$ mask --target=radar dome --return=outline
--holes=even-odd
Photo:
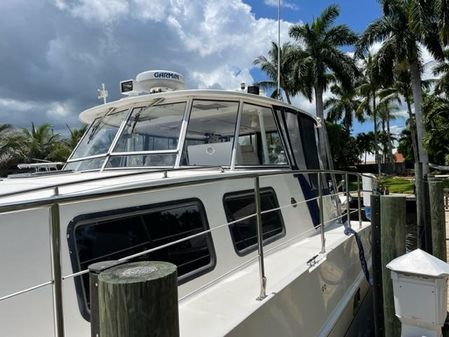
[[[122,94],[131,96],[158,92],[178,90],[184,89],[184,78],[180,73],[164,70],[152,70],[148,71],[142,72],[137,75],[135,80],[122,81],[120,84]]]

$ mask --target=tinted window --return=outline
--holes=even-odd
[[[229,226],[231,234],[236,251],[242,255],[250,252],[256,249],[257,239],[257,233],[256,216],[240,221]],[[227,220],[231,222],[252,214],[256,212],[254,190],[226,194],[224,198],[224,203]],[[284,234],[284,227],[281,212],[277,210],[262,214],[262,222],[264,243],[269,242]],[[262,211],[273,209],[279,207],[275,193],[272,189],[261,189],[261,205]]]
[[[315,124],[312,119],[305,116],[299,116],[300,122],[300,132],[302,137],[302,141],[304,150],[304,155],[306,162],[307,169],[320,169],[320,167],[318,155],[317,142],[315,134]]]
[[[184,238],[208,229],[205,213],[202,205],[199,201],[193,200],[169,205],[158,205],[149,207],[143,210],[135,208],[117,211],[112,215],[89,216],[90,219],[79,221],[70,227],[73,234],[72,245],[77,256],[73,261],[75,271],[87,269],[90,264],[107,260],[115,260]],[[212,243],[210,235],[205,234],[139,257],[128,261],[154,260],[171,262],[178,266],[178,277],[181,282],[193,276],[209,270],[214,264]],[[89,276],[84,274],[81,284],[83,301],[88,305],[89,293]]]

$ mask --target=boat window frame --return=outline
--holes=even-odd
[[[178,165],[174,168],[184,167],[182,168],[194,167],[198,167],[201,165],[181,165],[182,156],[185,142],[186,142],[187,136],[188,127],[190,122],[190,118],[192,113],[193,105],[194,101],[204,101],[208,102],[212,101],[216,102],[237,103],[237,110],[236,123],[234,129],[233,136],[232,134],[233,139],[233,143],[231,149],[231,159],[229,165],[220,165],[220,167],[233,169],[234,153],[236,148],[236,144],[235,140],[238,134],[238,130],[240,119],[240,112],[243,105],[242,102],[245,100],[239,99],[234,99],[236,100],[231,99],[223,98],[195,97],[194,95],[190,97],[190,103],[188,115],[186,121],[186,127],[184,131],[184,136],[182,140],[183,144],[182,149],[178,154],[179,158]]]
[[[255,168],[262,169],[291,169],[292,167],[288,147],[285,143],[282,130],[280,126],[280,123],[275,112],[275,104],[262,104],[259,102],[254,102],[247,98],[245,99],[241,99],[238,114],[235,136],[237,140],[240,136],[240,128],[241,118],[243,111],[244,104],[247,104],[264,108],[270,109],[276,126],[276,128],[284,150],[287,163],[278,165],[274,164],[260,164],[256,165],[250,164],[249,165],[239,164],[236,163],[237,158],[237,147],[238,141],[234,143],[233,151],[232,156],[232,169],[250,169]]]
[[[115,144],[118,139],[119,134],[121,134],[122,128],[127,121],[133,108],[129,107],[129,108],[120,109],[112,108],[107,111],[104,115],[96,117],[90,124],[72,152],[66,162],[67,163],[99,158],[106,157],[110,153],[112,148]],[[74,153],[75,154],[83,140],[86,138],[89,132],[92,128],[96,120],[102,119],[111,114],[120,113],[125,111],[125,118],[121,122],[115,135],[107,151],[104,153],[93,155],[76,158],[73,158]]]
[[[197,237],[201,237],[204,235],[210,258],[210,263],[195,270],[193,270],[179,277],[177,282],[179,286],[196,278],[204,275],[214,270],[217,264],[217,259],[215,247],[207,214],[204,204],[200,199],[196,197],[187,198],[156,203],[128,207],[78,215],[73,218],[68,224],[66,233],[68,246],[70,255],[70,265],[73,273],[81,272],[79,257],[77,251],[76,239],[75,232],[78,227],[94,222],[99,222],[117,219],[125,219],[128,217],[149,213],[151,211],[163,210],[165,207],[170,206],[196,204],[198,207],[203,228],[202,231],[210,231]],[[90,320],[90,309],[87,304],[87,300],[86,293],[82,279],[84,275],[74,276],[75,289],[78,306],[82,317],[89,322]]]
[[[229,209],[226,203],[226,199],[230,197],[250,195],[255,193],[254,189],[246,189],[244,190],[231,191],[224,194],[222,198],[222,204],[226,219],[227,222],[235,221],[228,217],[228,213]],[[279,212],[280,218],[279,217],[282,230],[281,232],[268,238],[262,241],[264,247],[285,237],[287,232],[283,215],[281,209],[276,211]],[[245,256],[257,250],[257,243],[244,248],[240,250],[236,247],[236,242],[230,226],[228,226],[230,236],[235,253],[240,257]],[[272,186],[260,187],[260,194],[269,192],[274,198],[274,202],[277,208],[279,207],[279,201],[275,190]],[[262,226],[263,229],[263,223]]]
[[[147,169],[156,168],[156,169],[177,167],[176,165],[180,153],[182,137],[186,126],[186,117],[190,109],[192,98],[191,96],[167,99],[163,98],[157,98],[151,102],[131,104],[130,106],[117,112],[127,111],[125,117],[122,121],[116,134],[106,153],[72,159],[72,156],[78,148],[82,141],[87,135],[92,126],[97,119],[102,118],[109,114],[114,113],[115,107],[108,110],[105,115],[95,118],[93,122],[91,123],[66,162],[63,168],[69,163],[92,159],[104,158],[101,168],[89,170],[90,171],[99,171],[119,169],[131,169],[140,168]],[[136,151],[128,152],[113,152],[114,149],[126,125],[134,110],[148,107],[162,105],[175,104],[178,103],[185,103],[184,111],[182,115],[181,124],[178,140],[177,148],[169,150]],[[174,165],[166,166],[152,166],[114,167],[108,168],[106,166],[111,157],[122,156],[144,155],[146,154],[176,154],[176,156]]]

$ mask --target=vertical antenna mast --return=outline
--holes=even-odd
[[[278,58],[277,73],[277,88],[278,100],[281,100],[280,85],[280,67],[281,61],[280,63],[281,53],[280,34],[280,14],[281,0],[278,0],[278,55],[277,60]]]

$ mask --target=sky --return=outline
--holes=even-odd
[[[265,79],[265,75],[252,64],[257,56],[266,54],[272,41],[277,39],[277,0],[32,0],[0,1],[0,23],[0,124],[8,123],[18,127],[29,127],[32,121],[36,124],[49,123],[59,132],[67,132],[66,125],[77,127],[81,125],[78,116],[81,111],[101,103],[97,98],[97,90],[104,82],[109,92],[108,100],[120,99],[119,82],[136,76],[141,71],[153,69],[166,69],[183,73],[188,88],[215,88],[233,90],[239,88],[242,81],[248,84]],[[336,23],[345,23],[358,33],[362,33],[366,26],[380,15],[380,8],[376,0],[284,0],[281,9],[281,41],[288,41],[288,30],[291,25],[309,22],[319,15],[322,10],[332,3],[338,4],[342,12]],[[294,104],[314,114],[314,104],[303,97],[295,97]],[[372,124],[368,122],[361,125],[357,123],[354,128],[355,133],[372,130]],[[393,121],[393,129],[400,129],[405,120]]]

